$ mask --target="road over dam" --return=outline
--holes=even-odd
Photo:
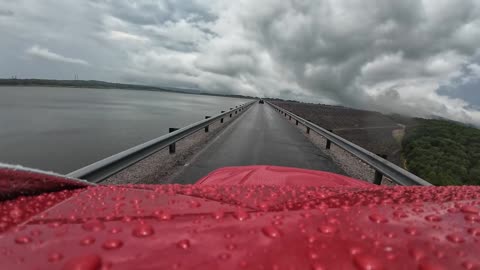
[[[224,130],[200,152],[174,177],[173,182],[184,184],[192,184],[202,177],[216,169],[229,166],[266,165],[293,167],[342,173],[340,169],[335,165],[333,161],[304,136],[301,131],[287,121],[269,105],[256,103]]]

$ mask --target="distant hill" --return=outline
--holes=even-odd
[[[175,90],[171,90],[163,88],[150,86],[130,84],[126,84],[106,82],[102,81],[90,80],[57,80],[35,79],[0,79],[0,86],[50,86],[67,87],[90,88],[127,89],[143,90],[164,91],[185,92],[183,91]]]
[[[126,89],[137,90],[158,91],[173,92],[187,94],[191,94],[208,95],[250,99],[255,97],[237,95],[232,95],[212,93],[198,89],[182,88],[178,87],[162,86],[162,87],[132,84],[115,83],[95,80],[58,80],[36,79],[0,79],[0,86],[40,86],[63,87],[88,88],[113,89]]]

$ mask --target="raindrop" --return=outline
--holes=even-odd
[[[27,244],[31,242],[33,240],[30,237],[26,236],[20,236],[16,238],[15,239],[15,243],[20,244]]]
[[[384,267],[380,260],[375,257],[371,255],[365,254],[358,254],[354,256],[354,263],[359,269],[364,270],[373,270],[384,269]]]
[[[324,234],[333,234],[337,232],[338,230],[335,226],[327,224],[325,224],[318,227],[318,231]]]
[[[278,225],[279,226],[283,225],[283,222],[280,220],[275,220],[271,223],[274,225]]]
[[[245,268],[249,265],[248,264],[246,261],[242,260],[239,265],[241,266],[239,267]]]
[[[10,211],[10,214],[9,212],[11,218],[16,219],[21,218],[24,214],[24,213],[21,208],[16,207]]]
[[[84,256],[76,257],[68,260],[62,269],[67,270],[97,270],[101,268],[102,264],[102,260],[100,256],[96,255],[86,255]]]
[[[117,234],[123,231],[122,230],[121,228],[113,228],[108,231],[113,234]]]
[[[439,222],[443,219],[439,216],[435,215],[428,215],[425,217],[425,221],[426,220],[430,222]]]
[[[445,252],[444,252],[440,250],[435,250],[437,251],[434,251],[435,256],[440,259],[444,258],[445,256]]]
[[[64,256],[60,253],[56,252],[52,253],[48,256],[48,261],[51,262],[55,262],[60,261],[63,257]]]
[[[385,217],[381,215],[377,214],[373,214],[369,216],[370,221],[371,221],[378,224],[383,223],[387,223],[388,221],[389,220]]]
[[[441,270],[446,269],[443,266],[437,263],[429,261],[422,261],[419,265],[419,270]]]
[[[263,234],[267,236],[268,237],[273,238],[277,238],[281,236],[281,233],[279,229],[273,226],[266,226],[268,227],[263,227],[262,230]]]
[[[474,222],[476,221],[480,221],[480,216],[476,214],[465,214],[464,218],[466,221],[470,221]]]
[[[411,248],[410,250],[409,248],[409,253],[413,258],[414,260],[418,261],[425,256],[425,252],[423,250],[416,248]]]
[[[460,208],[461,212],[469,214],[479,214],[480,212],[480,211],[477,207],[471,206],[464,206]]]
[[[314,252],[315,251],[310,251],[309,254],[309,258],[313,260],[318,259],[319,256],[318,253]]]
[[[146,237],[150,236],[154,234],[154,230],[153,227],[147,224],[139,224],[133,229],[132,234],[133,236],[138,237]]]
[[[182,240],[177,243],[177,247],[178,247],[185,250],[189,248],[190,248],[190,241],[187,239],[183,239],[185,240]]]
[[[392,232],[384,232],[384,235],[389,238],[395,238],[396,236],[396,234]]]
[[[446,236],[447,240],[448,240],[453,243],[462,243],[466,240],[463,237],[457,234],[450,234]]]
[[[243,210],[244,209],[240,209],[236,211],[234,215],[237,220],[242,221],[243,221],[249,218],[249,213]]]
[[[351,247],[350,250],[349,249],[351,255],[355,255],[360,254],[362,250],[358,247]]]
[[[227,253],[223,253],[219,254],[218,258],[222,260],[227,260],[231,258],[231,254]]]
[[[313,243],[318,240],[317,239],[315,236],[311,235],[307,237],[307,238],[308,243]]]
[[[170,213],[166,212],[161,212],[160,214],[159,212],[158,219],[159,219],[163,221],[171,220],[172,219],[172,215]]]
[[[466,261],[462,263],[462,267],[468,270],[476,269],[479,266],[474,263],[469,261]]]
[[[87,222],[82,225],[82,228],[87,231],[96,232],[104,229],[105,227],[104,223],[98,220],[93,220]]]
[[[470,228],[468,229],[468,233],[474,236],[480,236],[480,227],[476,227],[478,228]]]
[[[219,210],[220,211],[217,211],[212,214],[214,219],[219,220],[223,218],[225,214],[223,211]]]
[[[409,216],[405,213],[401,211],[396,211],[392,214],[396,217],[399,218],[405,218]]]
[[[111,240],[107,240],[103,243],[102,247],[107,250],[111,250],[121,248],[123,245],[123,241],[116,239],[109,239]]]
[[[96,239],[90,236],[89,236],[85,238],[80,241],[80,244],[83,245],[91,245],[95,243]]]
[[[202,205],[201,204],[200,202],[196,200],[192,200],[190,203],[190,207],[193,208],[198,208]]]
[[[312,265],[312,270],[325,270],[326,268],[321,264],[317,262]]]
[[[33,236],[40,236],[42,233],[42,231],[38,229],[34,229],[29,233]]]
[[[237,245],[235,244],[229,244],[225,247],[229,250],[235,250],[237,247]]]
[[[404,232],[408,234],[413,236],[418,235],[418,232],[416,228],[410,227],[408,227],[404,229]]]

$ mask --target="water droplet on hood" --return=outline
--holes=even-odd
[[[187,239],[183,239],[185,240],[182,240],[177,243],[177,247],[178,247],[185,250],[189,248],[190,248],[190,241]]]
[[[102,247],[107,250],[111,250],[121,248],[123,245],[123,241],[116,239],[109,239],[111,240],[107,240],[103,243]]]
[[[231,254],[227,253],[223,253],[219,254],[218,258],[221,260],[227,260],[231,258]]]
[[[243,221],[249,218],[250,217],[249,213],[242,209],[237,210],[234,214],[235,218],[240,221]]]
[[[380,260],[376,257],[371,255],[365,254],[358,254],[354,256],[354,263],[357,267],[358,268],[362,270],[375,270],[384,269],[384,266]]]
[[[478,228],[470,228],[468,229],[468,233],[474,236],[480,236],[480,227],[476,227]]]
[[[274,226],[265,226],[267,227],[263,227],[262,230],[263,234],[271,238],[276,238],[281,236],[281,231],[277,228]]]
[[[80,244],[83,245],[90,245],[95,243],[96,239],[90,236],[88,236],[86,237],[80,241]]]
[[[449,242],[458,243],[462,243],[466,240],[460,235],[456,234],[450,234],[446,236],[447,240],[451,241]]]
[[[425,221],[426,220],[430,222],[439,222],[443,219],[439,216],[435,215],[428,215],[425,217]]]
[[[478,207],[472,206],[464,206],[460,208],[460,211],[464,213],[471,214],[478,214],[480,213],[480,209],[476,208]]]
[[[52,253],[48,256],[48,261],[51,262],[55,262],[60,261],[63,257],[64,256],[60,253],[56,252]]]
[[[370,221],[371,221],[378,224],[383,223],[387,223],[388,221],[389,220],[385,217],[381,215],[377,214],[373,214],[369,216]]]
[[[20,244],[27,244],[31,242],[33,240],[30,237],[26,236],[20,236],[15,238],[15,243]]]
[[[76,257],[69,259],[66,263],[63,268],[63,270],[98,270],[101,268],[102,264],[102,260],[100,256],[96,255],[83,255],[85,256]]]
[[[318,227],[318,231],[324,234],[333,234],[337,232],[338,230],[334,225],[326,224],[325,224]]]
[[[96,232],[104,229],[105,227],[104,223],[98,220],[92,220],[87,222],[82,225],[82,228],[87,231]]]
[[[427,261],[422,261],[419,265],[419,270],[444,270],[445,268],[441,265],[435,262]]]
[[[154,234],[154,230],[153,227],[147,224],[139,224],[133,229],[132,234],[133,236],[138,237],[146,237],[150,236]]]

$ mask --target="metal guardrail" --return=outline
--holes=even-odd
[[[210,125],[219,119],[221,119],[221,123],[223,123],[223,118],[230,117],[237,113],[246,109],[258,101],[257,100],[232,108],[228,112],[223,112],[217,115],[195,123],[174,131],[170,133],[136,146],[82,168],[68,174],[68,177],[87,180],[91,182],[98,183],[113,175],[159,151],[170,146],[173,146],[173,151],[176,142],[202,129],[208,132],[208,126]],[[172,147],[170,147],[170,153],[172,153]]]
[[[381,184],[382,177],[385,176],[389,178],[398,184],[406,186],[416,185],[427,186],[431,186],[432,184],[400,167],[377,155],[321,127],[282,108],[267,101],[267,103],[278,111],[285,115],[295,119],[297,125],[300,123],[306,127],[308,133],[312,130],[327,139],[327,150],[330,146],[330,142],[336,145],[364,162],[375,169],[375,184]]]

